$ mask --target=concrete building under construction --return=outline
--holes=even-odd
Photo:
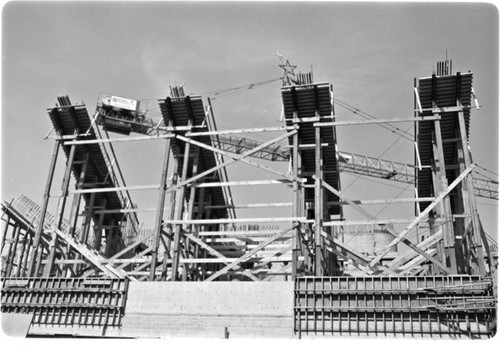
[[[283,111],[281,127],[218,129],[210,98],[185,94],[181,87],[172,87],[169,96],[155,103],[162,119],[154,122],[139,101],[111,95],[101,95],[94,113],[89,115],[85,104],[73,104],[68,96],[58,97],[56,106],[47,110],[53,127],[54,146],[43,197],[39,205],[24,195],[2,202],[2,326],[5,333],[29,336],[165,337],[173,336],[230,337],[278,337],[289,338],[339,336],[363,337],[490,338],[496,334],[497,245],[484,231],[476,206],[476,197],[498,199],[498,182],[477,178],[468,143],[471,117],[476,107],[471,73],[452,73],[449,61],[439,62],[433,75],[416,79],[414,117],[352,121],[336,121],[334,89],[330,83],[314,83],[312,72],[297,74],[286,60],[281,90]],[[415,161],[411,164],[394,162],[342,151],[336,127],[400,123],[414,123]],[[163,143],[163,159],[156,164],[162,178],[143,185],[127,185],[114,148],[118,145],[136,145],[153,140]],[[344,197],[341,184],[342,171],[415,186],[414,198],[355,200]],[[256,186],[278,185],[291,191],[291,199],[270,203],[263,194],[259,203],[238,203],[230,188]],[[403,203],[414,205],[415,213],[411,219],[381,219],[366,210],[366,205],[395,205]],[[237,164],[255,167],[273,177],[262,180],[231,180],[225,168]],[[156,207],[148,209],[132,198],[132,191],[149,191],[156,202]],[[261,217],[259,209],[290,209],[290,217]],[[274,138],[263,143],[246,137],[246,133],[276,133]],[[61,180],[56,177],[57,162],[65,162]],[[348,219],[345,209],[354,210],[362,219]],[[252,210],[253,217],[238,217],[237,210]],[[150,229],[141,225],[146,213],[153,221]],[[288,162],[285,170],[278,170],[271,162]]]

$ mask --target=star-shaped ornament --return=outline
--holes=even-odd
[[[286,64],[282,64],[278,66],[284,70],[284,74],[283,76],[290,74],[294,76],[295,76],[294,69],[298,66],[294,65],[291,65],[287,59]]]

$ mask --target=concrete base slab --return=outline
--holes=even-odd
[[[1,313],[1,317],[2,331],[4,335],[15,337],[26,337],[30,327],[33,318],[33,314],[9,313]]]
[[[293,316],[294,282],[130,282],[125,313],[122,320],[121,337],[201,337],[232,338],[277,338],[291,338],[293,334]]]

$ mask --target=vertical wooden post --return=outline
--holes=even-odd
[[[20,272],[20,276],[24,277],[29,276],[29,273],[27,269],[28,263],[28,258],[30,254],[31,250],[32,237],[29,231],[27,231],[25,235],[26,246],[26,250],[21,263]]]
[[[196,187],[192,186],[190,189],[190,196],[188,204],[187,215],[187,219],[192,219],[193,215],[194,206],[196,191]],[[192,176],[196,176],[198,172],[199,154],[200,149],[197,145],[195,148],[193,166],[192,172]],[[190,240],[186,238],[185,246],[186,256],[189,257]],[[185,281],[187,280],[187,270],[190,264],[185,264],[184,267],[182,280]],[[194,225],[190,224],[192,225],[188,225],[190,233]]]
[[[6,241],[8,233],[10,222],[10,217],[11,216],[7,215],[7,219],[5,220],[5,224],[4,231],[1,235],[1,251],[2,253],[6,245]],[[10,252],[11,242],[9,242],[7,246],[7,256]],[[9,204],[8,208],[10,206]]]
[[[196,215],[195,219],[202,219],[203,217],[204,208],[205,188],[201,188],[199,192],[199,195],[197,208]],[[197,238],[199,237],[199,229],[204,227],[202,226],[204,225],[195,225],[194,231],[193,235]],[[204,264],[196,264],[195,267],[197,267],[196,273],[197,275],[197,280],[201,279],[200,271],[200,267]],[[194,249],[194,256],[195,258],[199,258],[200,251],[200,247],[197,245]]]
[[[85,216],[85,221],[80,233],[80,236],[79,241],[82,243],[86,244],[88,237],[89,232],[93,221],[94,213],[95,206],[96,192],[92,193],[91,192],[89,203],[87,206],[87,208]]]
[[[6,277],[10,277],[11,276],[14,263],[18,249],[20,233],[21,229],[19,225],[15,224],[14,223],[13,238],[13,247],[9,256],[8,256],[6,272]]]
[[[179,257],[180,251],[179,249],[182,224],[175,225],[175,232],[174,236],[172,270],[172,281],[177,281],[177,272],[179,264]],[[179,195],[177,196],[176,209],[176,215],[175,219],[182,220],[183,211],[185,190],[186,186],[181,187]],[[189,160],[190,147],[190,143],[185,143],[184,155],[183,164],[182,176],[180,180],[182,182],[187,179],[188,166]]]
[[[76,145],[71,145],[70,153],[68,158],[64,176],[61,190],[63,195],[59,198],[56,216],[55,219],[56,223],[53,225],[57,228],[60,229],[64,213],[65,204],[67,199],[69,183],[70,181],[72,168],[76,152]],[[57,235],[54,231],[51,234],[51,240],[49,248],[49,254],[47,263],[44,270],[44,276],[50,276],[54,263],[55,253],[56,249]],[[74,135],[76,135],[80,132],[76,129]]]
[[[164,157],[161,177],[157,211],[155,223],[155,231],[156,231],[153,244],[153,250],[151,258],[151,263],[149,280],[152,281],[155,279],[155,275],[157,262],[158,251],[163,223],[163,213],[165,202],[166,193],[167,187],[167,172],[169,163],[170,151],[170,139],[166,139]]]
[[[467,176],[457,187],[456,200],[454,203],[454,214],[464,215],[464,217],[455,218],[455,236],[462,239],[457,240],[455,244],[457,254],[457,265],[460,274],[472,274],[473,271],[477,272],[477,264],[475,268],[472,267],[478,262],[471,261],[471,252],[470,250],[472,242],[472,231],[468,231],[470,225],[472,227],[470,210],[467,209],[468,201],[468,190],[466,180]],[[457,142],[457,167],[454,172],[458,175],[466,169],[464,151],[460,142]],[[460,129],[456,128],[455,134],[456,138],[460,138]]]
[[[51,188],[58,155],[60,144],[59,140],[56,140],[49,168],[49,171],[45,188],[41,210],[40,215],[40,220],[36,230],[35,236],[33,242],[33,246],[32,255],[28,264],[28,271],[27,275],[32,277],[33,273],[33,268],[36,261],[41,262],[41,258],[43,250],[38,248],[40,244],[40,240],[43,232],[43,227],[44,223],[50,196],[50,192]],[[38,276],[38,272],[37,270],[33,276]],[[39,258],[36,260],[37,256]]]
[[[315,212],[315,276],[324,276],[324,262],[323,243],[321,235],[323,228],[324,205],[323,204],[323,188],[322,184],[324,176],[323,171],[321,136],[321,128],[316,126],[315,131],[315,173],[316,177],[315,184],[315,190],[314,194],[315,198],[314,206]],[[317,85],[314,85],[315,116],[318,123],[320,120],[319,103],[319,99]]]
[[[297,180],[298,174],[298,168],[299,160],[298,147],[299,143],[298,139],[298,133],[293,134],[293,143],[292,162],[293,174],[294,178],[293,185],[293,217],[300,217],[300,212],[299,207],[300,201],[299,188]],[[299,232],[300,230],[299,225],[300,225],[297,221],[293,230],[292,231],[292,281],[297,277],[298,269],[298,263],[300,236]]]
[[[210,131],[217,131],[217,126],[215,120],[212,106],[210,98],[207,98],[208,106],[209,109],[206,112],[206,117],[208,126]],[[231,190],[229,186],[222,186],[224,197],[228,204],[233,205],[233,202]],[[227,173],[227,169],[225,167],[217,172],[220,176],[222,181],[228,181]],[[224,155],[217,153],[215,153],[216,160],[218,165],[224,164]],[[236,212],[234,208],[230,208],[228,212],[229,218],[236,218]],[[218,144],[218,135],[214,135],[215,139]],[[216,147],[220,149],[219,145]]]
[[[94,230],[94,241],[93,248],[97,251],[99,252],[101,247],[102,238],[102,234],[104,223],[105,213],[100,213],[97,226]],[[103,208],[104,209],[106,209],[107,199],[104,199]]]
[[[26,230],[25,234],[20,243],[21,245],[21,251],[17,261],[17,264],[15,272],[13,276],[17,277],[21,276],[22,272],[21,270],[24,257],[25,257],[26,249],[29,244],[28,241],[28,231]]]
[[[483,251],[480,224],[477,209],[473,183],[471,174],[468,174],[462,182],[463,198],[465,204],[463,209],[470,215],[473,228],[473,233],[471,245],[475,247],[477,257],[479,261],[476,268],[480,272],[473,272],[476,274],[485,275],[484,255]],[[460,142],[464,158],[465,167],[473,163],[468,146],[466,127],[463,111],[459,111],[458,114],[459,129],[460,135]],[[457,105],[461,105],[458,99],[457,101]],[[472,250],[472,247],[467,249]]]
[[[315,211],[315,276],[323,276],[323,268],[322,264],[323,260],[322,243],[321,233],[322,229],[322,217],[323,213],[322,198],[322,181],[323,179],[321,147],[321,136],[320,127],[315,127],[315,154],[316,166],[315,173],[317,177],[315,184],[315,201],[314,205]]]
[[[3,265],[2,266],[2,276],[4,277],[8,276],[6,275],[8,264],[10,259],[14,238],[15,226],[12,230],[10,239],[7,239],[8,232],[10,228],[10,218],[8,215],[7,217],[3,234],[2,245],[2,253],[3,251],[6,243],[8,240],[7,246],[5,252],[5,261]]]
[[[443,242],[446,259],[445,265],[450,268],[453,273],[458,273],[456,260],[455,245],[455,238],[452,213],[449,196],[447,195],[442,202],[443,207],[442,208],[443,214],[439,215],[444,218],[443,231]],[[438,194],[449,186],[446,177],[446,172],[440,122],[441,121],[437,120],[434,123],[434,133],[435,145],[433,146],[434,150],[434,157],[436,165],[435,170],[436,170],[437,184],[440,189],[434,193]]]
[[[166,279],[168,266],[167,262],[169,257],[171,257],[171,239],[173,232],[173,228],[172,224],[167,224],[167,230],[168,236],[166,240],[166,248],[164,248],[162,267],[162,271],[160,280]],[[170,220],[174,219],[176,209],[175,209],[177,193],[180,192],[177,190],[171,191],[169,203],[170,207],[170,212],[168,218]],[[171,186],[177,184],[178,176],[177,172],[178,166],[178,159],[174,155],[173,168],[173,175],[172,179]]]
[[[72,205],[70,209],[69,222],[69,236],[73,237],[77,226],[78,218],[78,214],[80,207],[82,195],[81,193],[77,193],[73,195]],[[85,155],[85,158],[81,169],[80,176],[79,176],[75,187],[77,190],[82,188],[86,174],[86,172],[90,159],[90,155],[88,150]],[[71,249],[72,247],[68,244],[66,247],[66,254],[67,258],[70,258]],[[76,254],[75,259],[81,258],[81,254]],[[76,263],[74,266],[76,267]]]
[[[443,204],[442,202],[437,204],[435,208],[429,214],[428,223],[431,237],[438,231],[438,227],[436,224],[436,218],[445,213]],[[441,189],[441,185],[436,170],[436,162],[432,159],[432,179],[434,194],[438,194]],[[437,256],[441,262],[446,263],[446,257],[444,252],[444,248],[443,239],[436,244]],[[436,275],[440,275],[441,269],[436,265],[431,265],[432,274]],[[436,149],[434,146],[434,133],[433,136],[433,147],[435,153]],[[439,227],[444,227],[441,224]]]

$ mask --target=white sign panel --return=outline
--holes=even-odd
[[[124,98],[116,96],[111,96],[110,105],[116,107],[133,111],[137,111],[138,103],[138,101]]]

